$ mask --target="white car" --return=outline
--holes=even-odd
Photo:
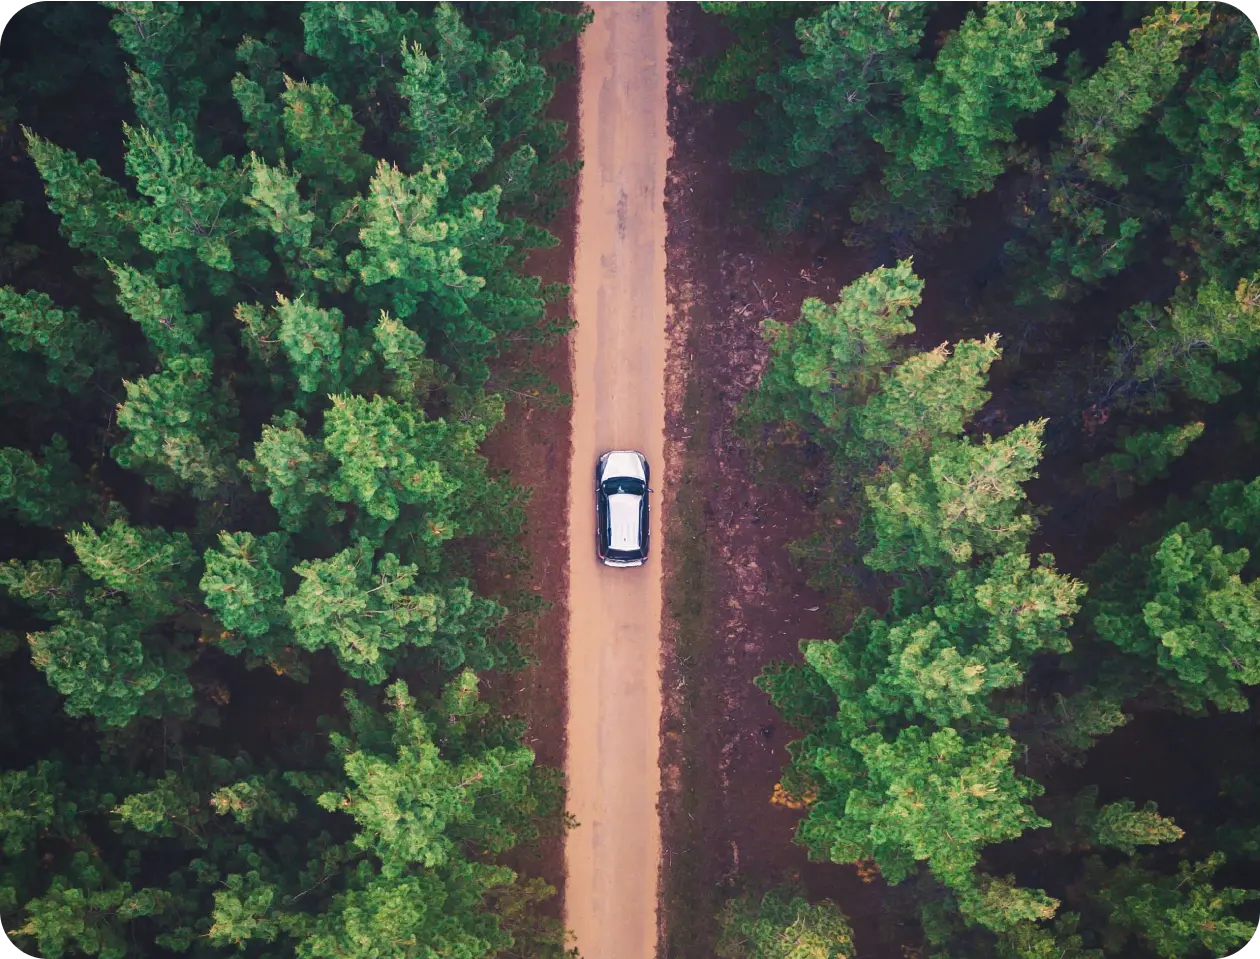
[[[611,451],[600,457],[596,471],[597,556],[604,565],[615,567],[643,566],[648,552],[650,509],[647,496],[653,491],[649,488],[649,468],[646,458],[638,451]]]

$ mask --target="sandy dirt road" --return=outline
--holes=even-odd
[[[580,823],[566,842],[565,920],[584,959],[653,959],[657,941],[657,894],[660,839],[658,815],[660,694],[660,512],[670,481],[662,475],[666,323],[664,183],[670,147],[666,119],[666,3],[594,3],[595,18],[580,40],[580,142],[584,164],[579,183],[573,305],[577,328],[574,335],[573,456],[570,493],[570,567],[568,655],[568,742],[569,810]],[[595,557],[594,469],[598,455],[613,448],[642,450],[653,471],[651,550],[647,565],[632,569],[604,568]]]

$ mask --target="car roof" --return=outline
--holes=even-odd
[[[630,477],[646,481],[646,475],[642,455],[632,451],[612,451],[604,458],[601,474],[601,481],[611,478]]]
[[[608,496],[608,512],[610,532],[609,547],[614,550],[623,551],[632,551],[640,549],[640,513],[641,495],[626,493],[615,493]]]

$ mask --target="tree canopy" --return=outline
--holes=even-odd
[[[475,559],[490,539],[515,548],[527,493],[493,470],[479,448],[506,413],[494,380],[568,327],[549,305],[567,294],[525,270],[527,251],[557,243],[546,224],[568,198],[565,124],[547,113],[567,66],[547,53],[578,35],[590,13],[528,4],[196,5],[121,2],[22,12],[6,32],[5,138],[24,216],[10,226],[35,249],[4,273],[0,299],[0,362],[9,381],[0,472],[7,550],[0,567],[3,626],[0,913],[14,943],[40,956],[378,956],[563,954],[564,931],[536,907],[555,890],[503,864],[505,853],[565,828],[562,775],[536,763],[519,722],[482,700],[477,672],[519,666],[518,601],[474,586]]]

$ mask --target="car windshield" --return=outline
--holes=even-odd
[[[642,480],[630,477],[616,477],[605,480],[602,487],[605,494],[610,495],[621,493],[640,495],[644,493],[645,484]]]

